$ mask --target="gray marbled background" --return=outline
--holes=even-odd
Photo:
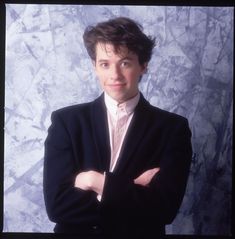
[[[194,152],[191,172],[186,194],[178,215],[173,224],[167,227],[168,234],[201,234],[224,235],[230,234],[232,163],[233,61],[233,7],[209,7],[117,6],[43,5],[6,4],[6,55],[5,110],[5,155],[4,178],[4,232],[51,232],[54,224],[49,222],[45,213],[42,189],[43,146],[50,120],[51,111],[61,107],[91,100],[101,94],[89,59],[82,43],[82,34],[87,25],[121,15],[135,19],[142,24],[147,34],[156,36],[157,45],[147,73],[144,77],[140,86],[144,95],[152,104],[167,110],[175,112],[188,118],[193,135],[192,141]]]

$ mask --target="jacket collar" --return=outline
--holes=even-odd
[[[120,153],[120,157],[114,170],[114,172],[118,172],[117,173],[121,172],[125,169],[128,164],[133,162],[133,155],[136,151],[137,148],[140,147],[141,140],[142,140],[144,135],[147,131],[150,124],[150,105],[144,98],[142,94],[141,93],[139,102],[135,109],[133,117],[131,123],[129,127],[123,143],[123,146]]]
[[[95,100],[92,105],[91,110],[91,120],[92,124],[94,141],[96,146],[97,156],[97,160],[99,160],[101,164],[101,166],[100,170],[103,171],[108,171],[111,152],[110,148],[109,137],[108,125],[106,107],[104,101],[104,94],[103,94]]]

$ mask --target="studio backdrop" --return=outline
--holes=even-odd
[[[82,37],[85,27],[119,16],[131,17],[142,25],[145,33],[156,37],[156,45],[152,59],[140,84],[140,88],[146,98],[154,105],[163,109],[177,113],[188,118],[192,132],[193,156],[189,179],[185,196],[177,217],[172,224],[167,227],[167,233],[172,234],[224,235],[230,235],[232,172],[232,153],[233,79],[233,23],[234,9],[230,7],[195,7],[153,6],[59,5],[7,4],[6,9],[5,120],[4,195],[4,232],[52,232],[54,224],[48,220],[44,204],[42,182],[44,143],[52,111],[65,106],[91,101],[101,93],[92,64],[83,45]]]

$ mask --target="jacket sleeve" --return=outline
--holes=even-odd
[[[48,130],[48,135],[45,142],[44,168],[43,177],[44,196],[47,213],[50,220],[57,223],[69,223],[76,224],[81,217],[79,216],[85,214],[88,219],[89,217],[89,213],[92,209],[97,207],[96,194],[93,192],[80,190],[74,187],[74,183],[79,165],[76,165],[71,139],[69,135],[69,132],[58,112],[53,112],[51,119],[52,123]]]
[[[187,182],[190,166],[192,154],[191,141],[191,132],[188,126],[187,120],[178,120],[176,125],[172,128],[170,134],[165,138],[167,138],[160,161],[160,170],[153,178],[149,185],[145,187],[143,186],[134,184],[133,180],[122,175],[115,175],[115,173],[107,173],[102,199],[102,207],[111,214],[118,214],[122,219],[122,215],[131,215],[132,218],[151,218],[164,224],[170,224],[174,219],[181,204],[184,194]]]

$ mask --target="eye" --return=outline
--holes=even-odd
[[[121,64],[121,66],[126,68],[131,66],[131,63],[128,61],[123,61]]]
[[[109,64],[106,62],[102,62],[104,63],[100,63],[100,67],[105,69],[109,67]]]

